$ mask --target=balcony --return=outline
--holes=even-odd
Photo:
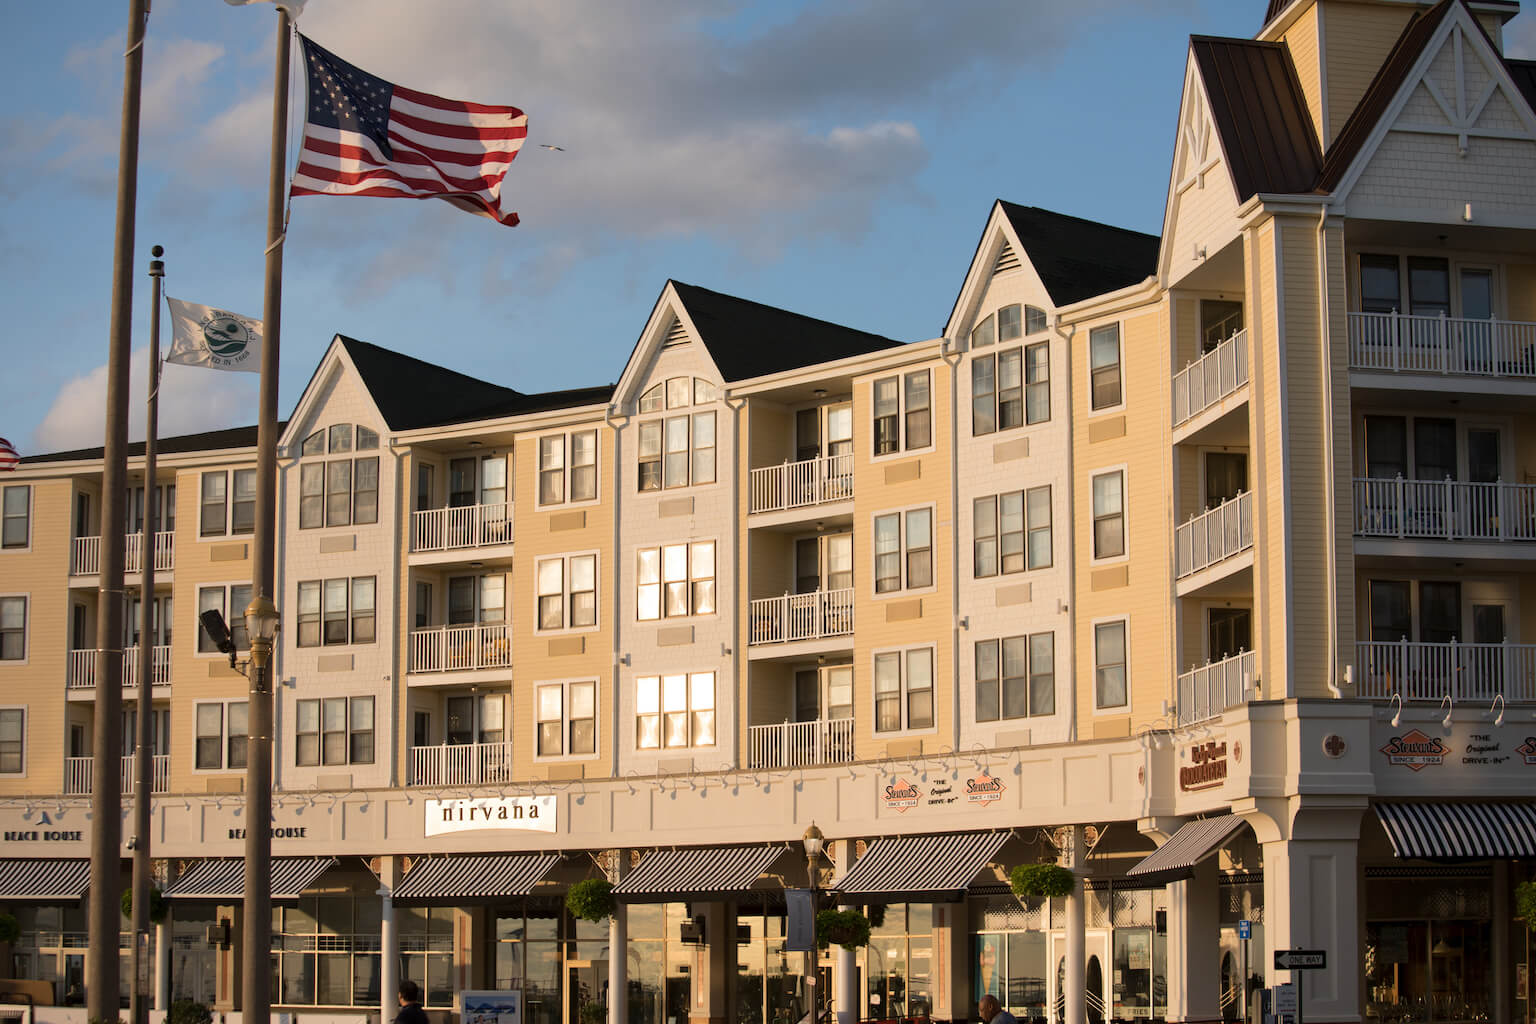
[[[72,544],[70,572],[72,576],[98,575],[100,571],[101,545],[101,536],[75,537]],[[175,534],[171,532],[159,532],[155,534],[154,555],[154,568],[157,573],[173,571],[175,559]],[[125,536],[124,565],[125,573],[133,574],[143,572],[143,533],[135,533]]]
[[[1252,548],[1253,540],[1252,515],[1252,492],[1240,494],[1217,507],[1195,517],[1175,528],[1176,578],[1180,580],[1232,558]]]
[[[64,795],[91,795],[93,787],[93,771],[94,759],[90,757],[65,757]],[[169,754],[153,754],[152,759],[152,793],[166,793],[169,788],[170,758]],[[135,789],[134,783],[136,774],[135,758],[132,754],[121,757],[120,785],[122,795],[132,794]]]
[[[1409,642],[1405,639],[1397,642],[1357,642],[1356,647],[1357,695],[1363,698],[1388,701],[1395,695],[1406,701],[1442,701],[1448,696],[1454,701],[1490,701],[1501,694],[1507,703],[1536,703],[1536,644],[1498,644]]]
[[[1348,314],[1351,369],[1375,372],[1494,378],[1528,381],[1536,377],[1536,323],[1383,313],[1353,313]]]
[[[500,783],[508,781],[512,778],[512,757],[510,744],[503,742],[411,747],[408,784],[415,786],[449,786]]]
[[[411,553],[456,551],[511,544],[513,540],[513,527],[508,503],[498,503],[440,508],[413,512],[411,526]]]
[[[787,595],[751,600],[749,609],[750,625],[749,646],[758,646],[849,635],[853,634],[853,612],[854,590],[847,589]]]
[[[1504,541],[1536,541],[1536,485],[1408,480],[1400,476],[1393,479],[1354,479],[1355,534],[1359,536],[1443,540]]]
[[[750,769],[794,768],[821,765],[851,763],[854,759],[853,738],[855,721],[851,718],[801,722],[786,722],[770,725],[750,726],[748,732],[748,756]]]
[[[1256,660],[1254,651],[1241,653],[1182,673],[1177,677],[1178,725],[1185,726],[1220,717],[1228,709],[1248,702],[1256,690]]]
[[[1173,426],[1180,426],[1235,392],[1249,382],[1249,363],[1247,330],[1240,330],[1176,374],[1173,379]]]
[[[749,513],[759,513],[809,507],[851,499],[853,495],[853,457],[850,453],[817,458],[750,470],[749,480]]]
[[[413,630],[410,634],[410,652],[408,673],[439,673],[506,668],[512,665],[511,625],[504,624],[456,625]]]
[[[69,652],[66,688],[70,690],[95,688],[96,683],[97,657],[100,652],[96,649],[78,649]],[[156,645],[152,651],[152,686],[170,685],[171,677],[171,647],[167,645]],[[139,678],[139,648],[135,646],[124,648],[123,687],[137,687]]]

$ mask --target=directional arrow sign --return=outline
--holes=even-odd
[[[1293,950],[1277,950],[1274,954],[1274,966],[1276,970],[1292,971],[1297,970],[1324,969],[1326,965],[1326,950],[1307,950],[1295,949]]]

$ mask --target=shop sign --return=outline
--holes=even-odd
[[[1208,741],[1191,747],[1189,753],[1189,764],[1180,768],[1179,777],[1180,788],[1185,791],[1203,790],[1221,785],[1228,776],[1227,745],[1225,741]]]
[[[467,831],[506,830],[542,831],[552,833],[556,831],[556,798],[552,795],[536,796],[469,798],[443,800],[431,799],[425,800],[425,836],[430,836]]]
[[[1468,744],[1460,761],[1465,765],[1501,765],[1511,760],[1511,755],[1502,753],[1502,743],[1494,739],[1493,735],[1475,733],[1470,735]]]
[[[1522,745],[1516,748],[1516,752],[1520,754],[1524,762],[1528,766],[1536,766],[1536,736],[1527,736]]]
[[[521,991],[516,990],[496,991],[477,991],[465,990],[458,993],[459,1007],[459,1020],[464,1024],[521,1024]]]
[[[272,839],[276,840],[307,839],[307,826],[271,826],[270,831]],[[245,840],[248,831],[244,828],[228,828],[227,833],[228,840]]]
[[[6,830],[0,834],[5,842],[45,842],[49,843],[74,842],[81,842],[85,840],[84,830],[62,830],[51,827],[54,823],[51,815],[45,811],[39,811],[33,824],[40,827],[17,830]]]
[[[966,780],[967,802],[977,804],[987,804],[1000,800],[1003,792],[1006,787],[1000,779],[990,776],[989,771],[983,770],[981,774]]]
[[[1415,728],[1404,734],[1390,737],[1380,751],[1387,756],[1389,764],[1406,767],[1416,773],[1426,767],[1443,765],[1445,757],[1453,751],[1441,738],[1430,736]]]
[[[923,795],[922,791],[913,783],[903,778],[899,778],[885,787],[882,799],[887,809],[903,813],[917,806]]]

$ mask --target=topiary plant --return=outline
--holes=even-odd
[[[586,1002],[579,1008],[579,1024],[605,1024],[608,1018],[608,1012],[605,1004],[594,1002]]]
[[[1516,886],[1514,895],[1515,911],[1515,917],[1525,922],[1528,928],[1536,929],[1536,881],[1523,881]]]
[[[209,1007],[199,1002],[189,999],[179,999],[173,1001],[168,1012],[166,1024],[212,1024],[212,1013]]]
[[[1068,896],[1073,890],[1076,881],[1073,872],[1066,868],[1055,864],[1026,864],[1015,867],[1010,873],[1011,888],[1016,895],[1026,898],[1041,899]]]
[[[604,879],[596,878],[575,883],[568,891],[566,898],[566,907],[575,918],[595,923],[600,922],[612,916],[616,906],[612,884]]]
[[[854,910],[843,911],[828,909],[819,912],[816,917],[816,931],[818,947],[824,949],[833,943],[851,951],[869,945],[871,929],[870,921],[864,914]]]
[[[159,887],[151,886],[149,893],[149,921],[157,924],[165,921],[168,905]],[[121,908],[123,916],[131,920],[133,915],[132,904],[132,887],[124,890],[121,899]]]
[[[21,930],[19,923],[15,915],[8,913],[0,913],[0,943],[7,944],[13,944],[19,939]]]

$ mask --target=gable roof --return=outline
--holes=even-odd
[[[257,426],[246,426],[157,439],[156,450],[158,455],[250,448],[257,444]],[[22,465],[31,465],[64,462],[98,460],[104,458],[104,448],[95,447],[23,457],[20,461]],[[128,444],[126,458],[138,458],[144,455],[144,441]],[[277,423],[277,432],[279,436],[286,425],[286,421]]]
[[[1055,306],[1064,306],[1139,283],[1156,273],[1160,237],[1032,207],[1023,206],[999,200],[1001,207]]]
[[[1536,60],[1506,60],[1505,65],[1527,103],[1536,111]]]
[[[1322,167],[1322,153],[1288,47],[1279,43],[1193,35],[1190,48],[1207,96],[1211,116],[1240,204],[1259,193],[1298,193],[1311,191]]]
[[[725,382],[733,382],[897,347],[903,342],[673,280],[669,282]]]

